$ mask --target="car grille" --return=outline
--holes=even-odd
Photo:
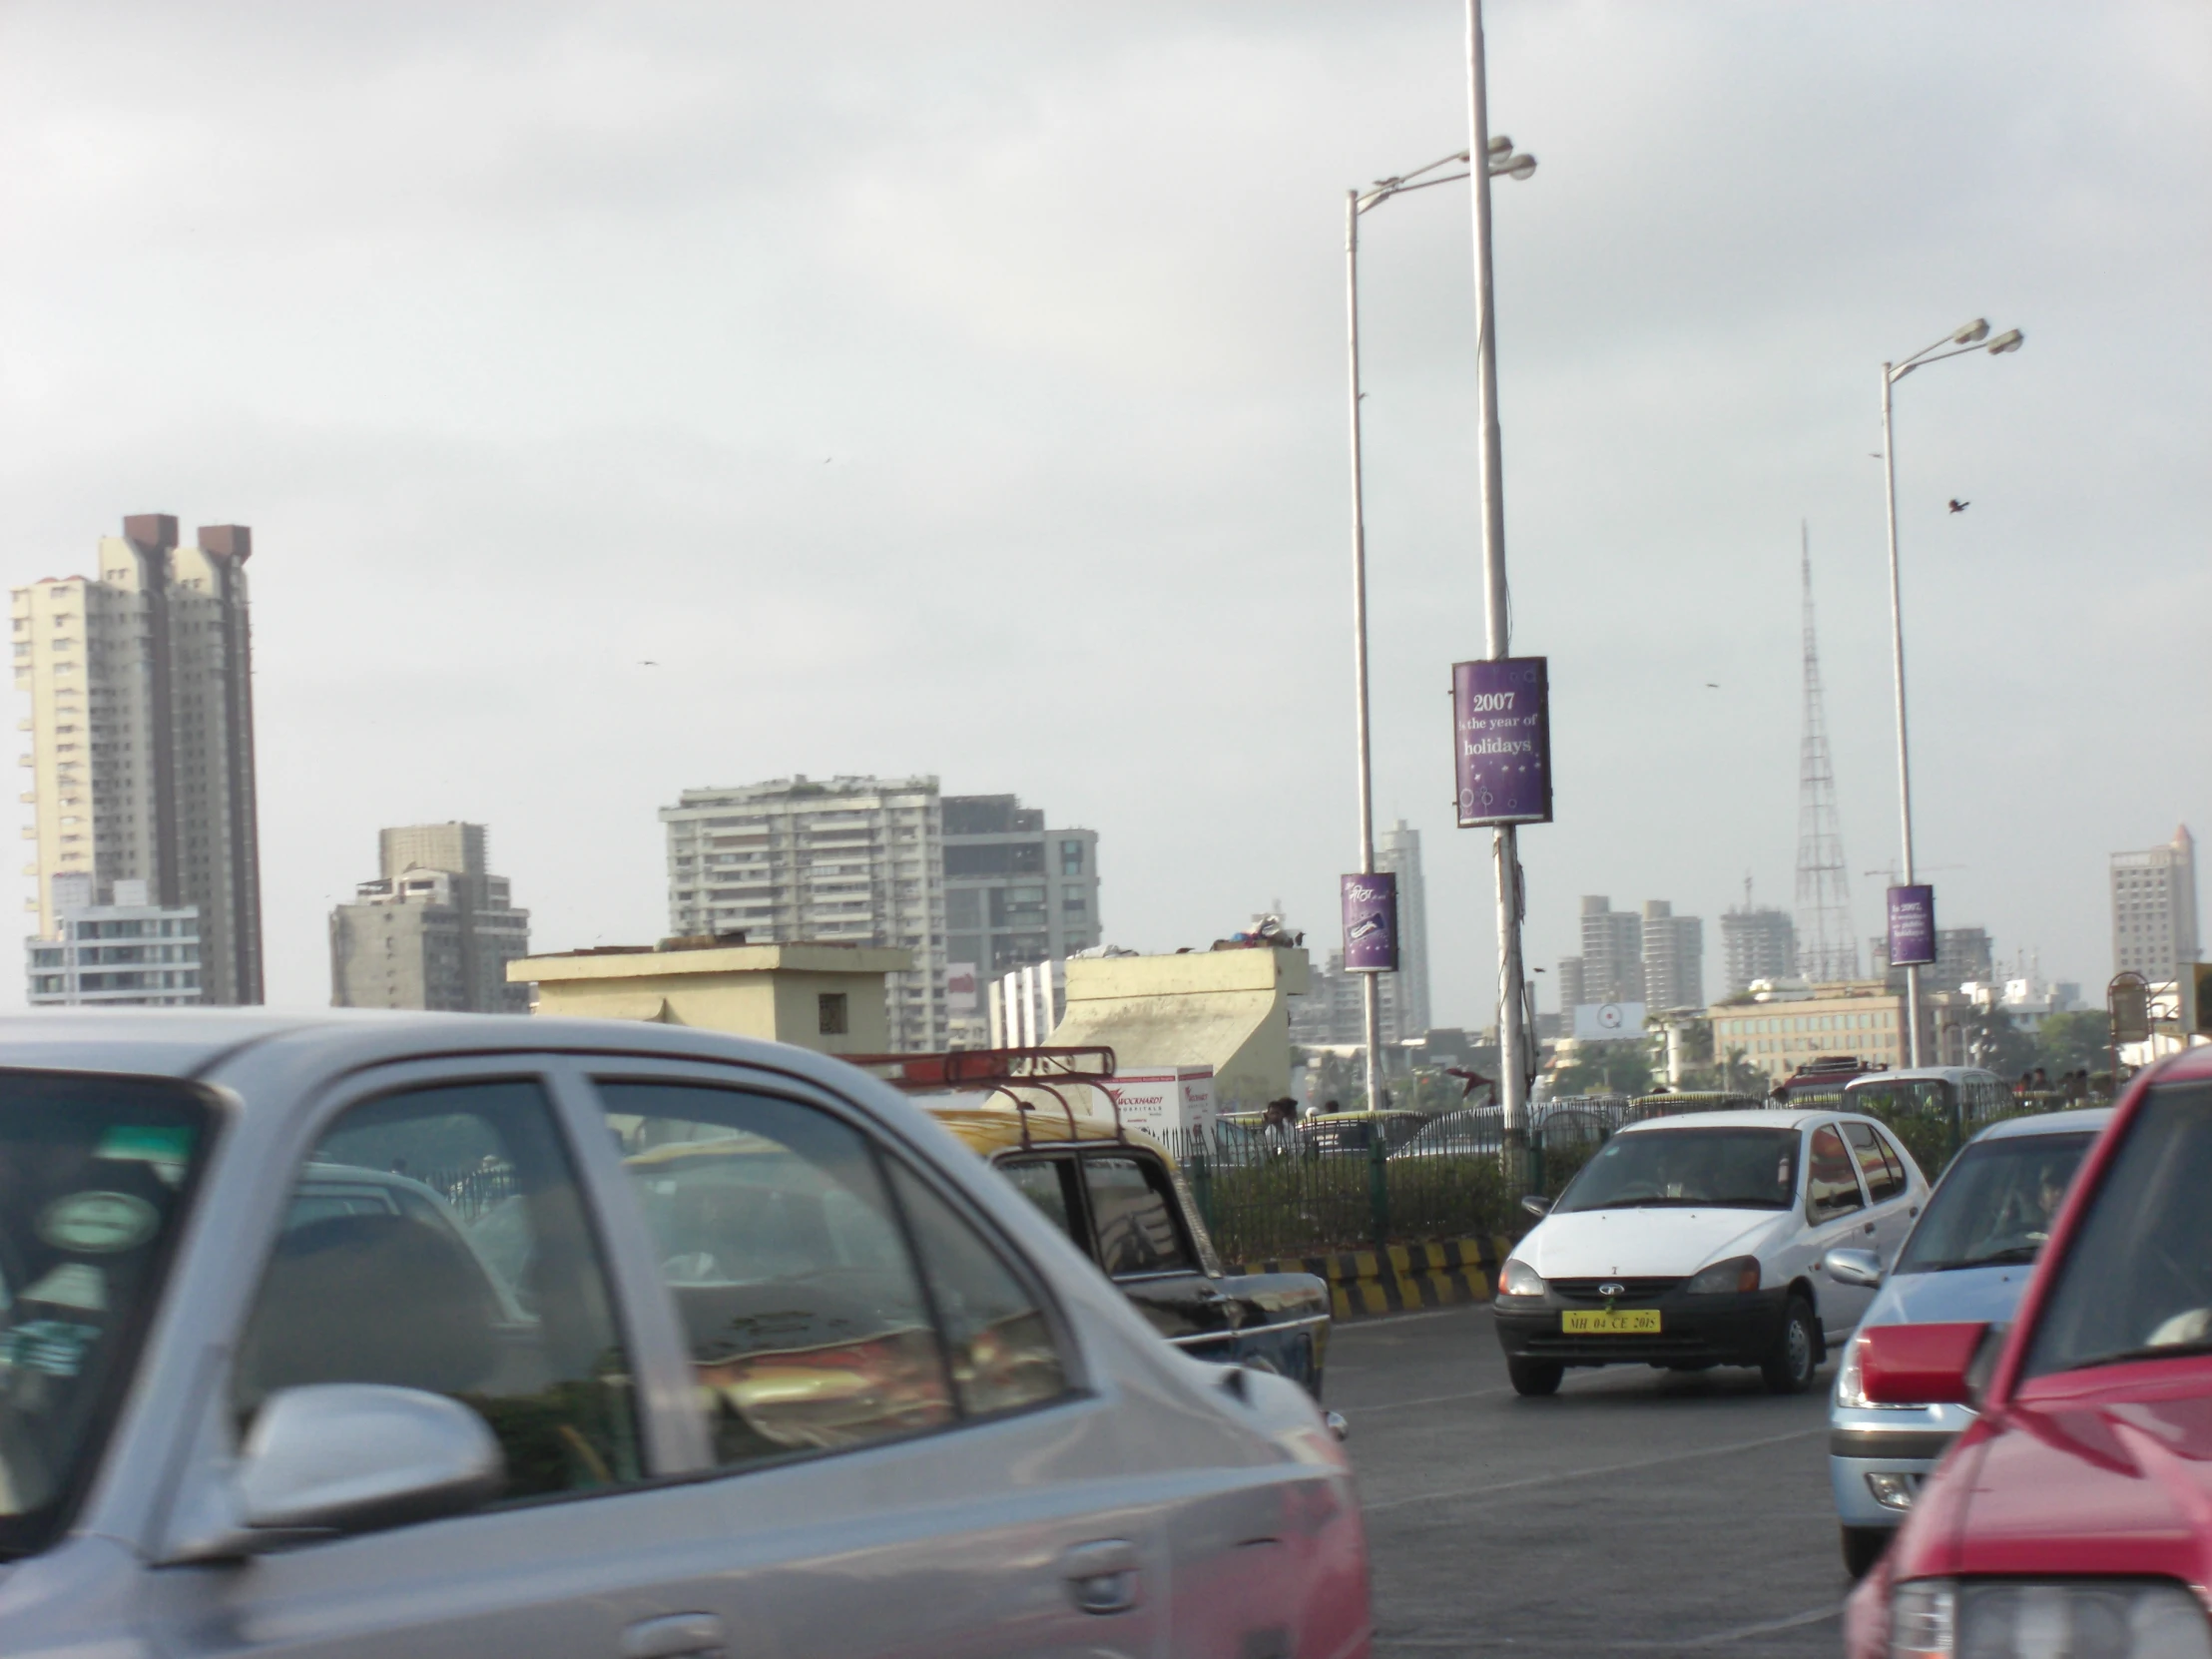
[[[1552,1291],[1563,1300],[1599,1304],[1611,1301],[1618,1305],[1658,1300],[1684,1282],[1678,1278],[1608,1278],[1551,1279],[1548,1283]],[[1610,1298],[1600,1292],[1600,1285],[1617,1285],[1623,1288]]]

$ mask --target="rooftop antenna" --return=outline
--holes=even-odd
[[[1810,983],[1834,983],[1859,978],[1859,955],[1851,908],[1819,667],[1808,525],[1801,519],[1801,557],[1803,653],[1803,709],[1796,898],[1799,973]]]

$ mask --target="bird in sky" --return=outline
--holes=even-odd
[[[660,666],[658,662],[654,660],[641,660],[638,666],[652,667],[656,667]]]
[[[1961,513],[1969,507],[1971,502],[1952,498],[1948,502],[1948,511],[1953,514]]]
[[[1720,689],[1719,683],[1705,682],[1707,689]]]

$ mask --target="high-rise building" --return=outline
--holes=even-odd
[[[380,876],[357,886],[354,902],[336,907],[330,917],[333,1006],[524,1014],[529,1011],[528,985],[507,983],[506,963],[528,954],[529,911],[512,907],[509,879],[489,873],[484,826],[456,823],[383,829],[379,832]]]
[[[1641,951],[1644,1000],[1653,1011],[1703,1007],[1702,918],[1674,915],[1669,901],[1648,900],[1642,905]]]
[[[2175,978],[2182,964],[2196,962],[2200,952],[2193,838],[2183,824],[2168,844],[2142,851],[2112,853],[2110,867],[2115,972],[2135,972],[2154,983]]]
[[[110,904],[92,905],[90,874],[70,873],[55,876],[50,885],[58,920],[52,933],[27,939],[29,1003],[33,1006],[173,1006],[198,1004],[202,1001],[198,908],[153,906],[145,880],[126,878],[113,882]]]
[[[1377,867],[1396,875],[1399,962],[1394,977],[1394,1022],[1398,1039],[1418,1038],[1430,1028],[1432,1021],[1424,884],[1419,833],[1401,819],[1393,828],[1382,831],[1377,838]]]
[[[947,962],[972,964],[986,980],[1041,961],[1058,960],[1102,943],[1096,830],[1048,828],[1043,810],[1022,807],[1014,795],[942,797],[942,861]]]
[[[1571,1029],[1573,1009],[1590,1001],[1586,992],[1584,959],[1579,956],[1561,957],[1556,965],[1559,1012],[1566,1026]]]
[[[47,578],[14,592],[11,606],[17,686],[30,694],[38,893],[30,903],[45,939],[61,938],[56,881],[68,874],[89,877],[90,908],[114,906],[117,882],[145,882],[147,904],[117,907],[197,914],[201,1001],[224,1006],[264,1001],[249,600],[246,570],[253,538],[245,525],[202,527],[195,546],[179,547],[176,517],[146,513],[126,518],[124,537],[101,539],[97,577]]]
[[[887,976],[886,999],[890,1042],[899,1052],[937,1051],[948,1045],[942,810],[937,778],[886,779],[841,777],[823,782],[801,776],[746,787],[684,790],[678,804],[659,811],[667,834],[671,932],[680,935],[741,933],[754,944],[817,941],[874,944],[908,949],[915,968]]]
[[[1642,917],[1635,911],[1613,911],[1606,896],[1584,895],[1580,901],[1580,924],[1582,972],[1582,1001],[1591,1004],[1645,1002],[1643,978],[1643,942]]]
[[[1985,929],[1978,927],[1938,928],[1936,935],[1936,961],[1923,968],[1923,989],[1955,993],[1965,983],[1988,984],[1995,976],[1992,940]],[[1887,936],[1877,934],[1869,939],[1873,975],[1882,978],[1889,990],[1903,991],[1907,984],[1906,968],[1889,963]]]
[[[1776,981],[1796,972],[1797,948],[1795,923],[1788,912],[1778,909],[1753,907],[1747,885],[1745,905],[1724,911],[1720,923],[1724,955],[1725,995],[1736,995],[1748,989],[1756,980]]]
[[[1372,977],[1378,981],[1381,1042],[1388,1046],[1425,1034],[1426,1028],[1414,1029],[1401,1016],[1397,1001],[1401,976],[1345,970],[1342,950],[1329,952],[1323,965],[1310,968],[1308,993],[1290,1001],[1290,1038],[1297,1043],[1319,1046],[1365,1045],[1365,982]]]

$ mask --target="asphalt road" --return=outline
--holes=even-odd
[[[1446,1655],[1637,1653],[1767,1659],[1840,1653],[1840,1604],[1850,1585],[1840,1563],[1826,1470],[1826,1412],[1834,1359],[1806,1395],[1771,1397],[1751,1370],[1674,1374],[1642,1367],[1570,1372],[1558,1395],[1524,1400],[1512,1393],[1486,1306],[1339,1324],[1328,1364],[1328,1401],[1349,1418],[1373,1561],[1378,1659],[1434,1659]]]

